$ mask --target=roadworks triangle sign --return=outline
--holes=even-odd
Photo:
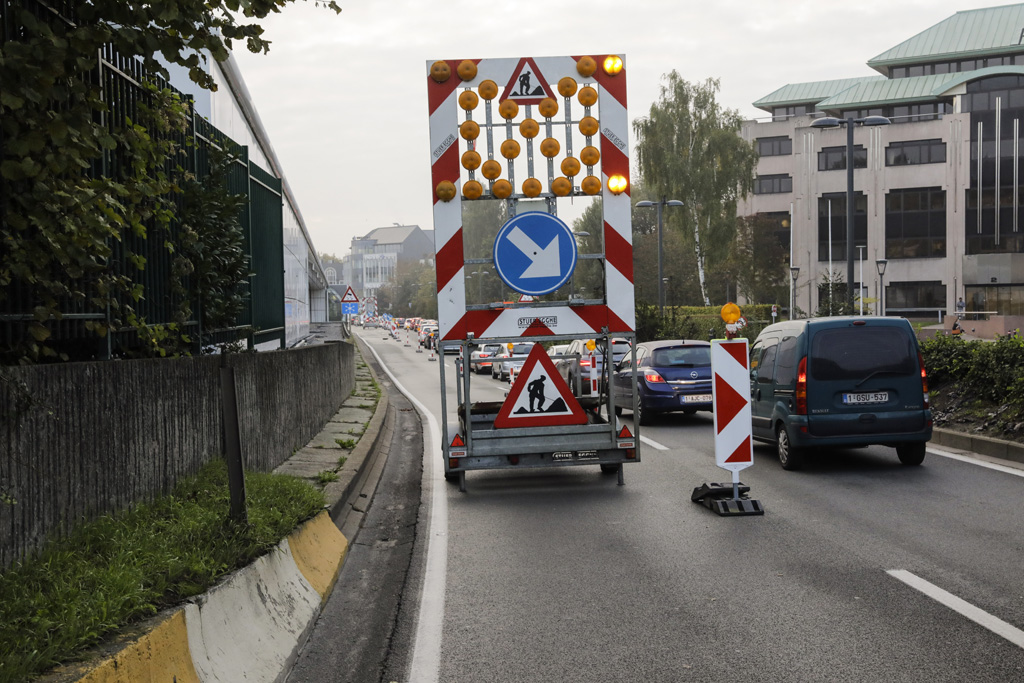
[[[535,343],[494,421],[494,428],[507,428],[583,424],[587,423],[586,415],[568,387],[557,371],[552,360],[540,344]]]
[[[498,102],[510,99],[521,105],[533,105],[538,104],[545,98],[551,98],[557,100],[548,82],[541,73],[535,61],[531,58],[522,58],[515,69]]]
[[[349,286],[341,299],[341,303],[357,303],[360,301],[351,286]]]

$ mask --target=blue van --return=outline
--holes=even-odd
[[[907,319],[890,317],[857,317],[851,316],[788,321],[770,325],[760,333],[750,349],[750,380],[753,439],[775,445],[782,468],[793,471],[803,466],[809,448],[884,445],[895,447],[898,458],[904,465],[920,465],[925,457],[926,443],[931,438],[933,421],[930,409],[926,371],[914,331]]]

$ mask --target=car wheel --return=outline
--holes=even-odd
[[[802,450],[793,446],[789,436],[788,431],[785,425],[780,423],[776,431],[776,445],[778,457],[783,469],[792,471],[800,469],[804,463],[804,459]]]
[[[896,446],[897,455],[901,463],[908,466],[917,466],[923,463],[926,452],[926,442],[913,442],[911,443],[900,444]]]
[[[653,412],[644,408],[642,397],[638,397],[636,407],[634,414],[635,421],[640,425],[651,425],[653,418]]]

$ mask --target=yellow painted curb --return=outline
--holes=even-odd
[[[179,609],[147,633],[114,655],[104,660],[87,674],[78,680],[82,683],[109,683],[130,681],[134,683],[153,683],[171,681],[178,683],[199,683],[199,679],[193,664],[188,644],[184,610]]]
[[[348,541],[338,529],[327,512],[323,511],[290,535],[288,541],[294,560],[299,570],[312,587],[320,594],[322,601],[326,600],[337,579],[341,567],[347,554]]]

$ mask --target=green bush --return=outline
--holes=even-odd
[[[1024,365],[1024,339],[1015,336],[999,337],[994,342],[980,341],[964,341],[958,337],[940,336],[921,343],[921,350],[932,387],[952,385],[955,390],[963,394],[994,403],[1007,404],[1019,411],[1024,409],[1024,379],[1020,375],[1020,370]]]

